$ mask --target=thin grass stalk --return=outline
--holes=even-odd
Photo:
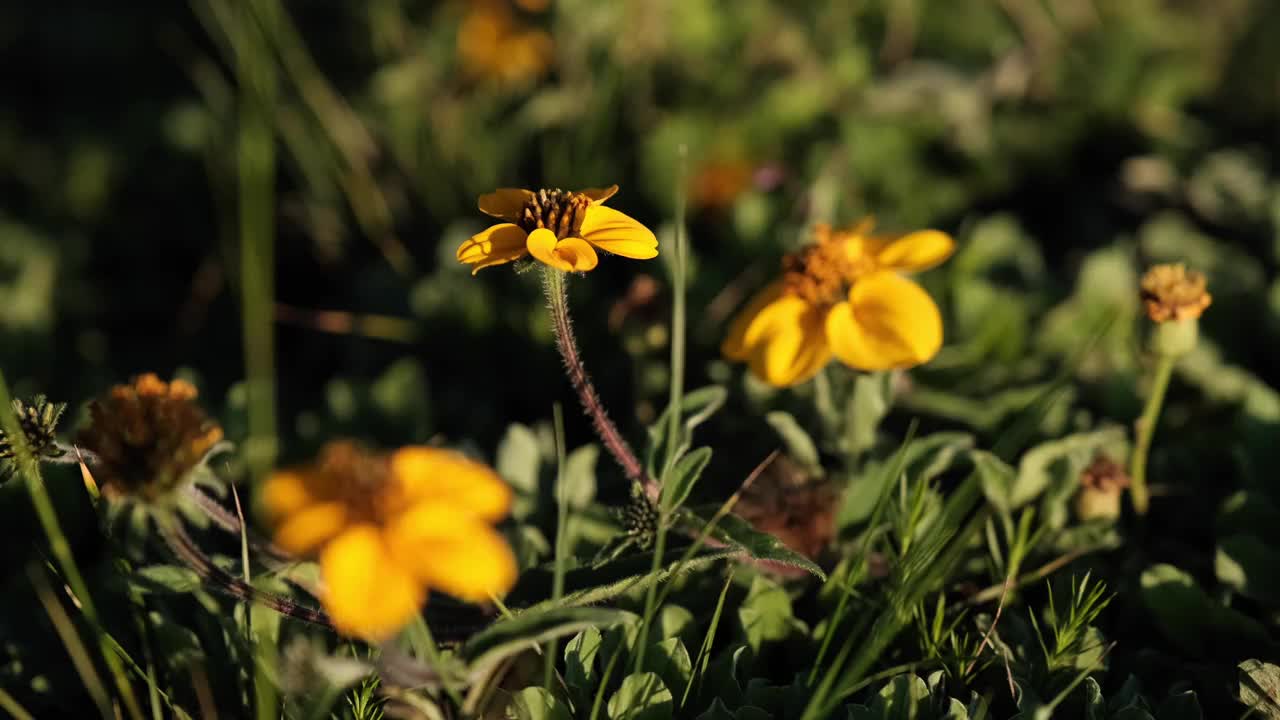
[[[58,636],[67,652],[85,688],[105,720],[112,720],[114,716],[111,700],[74,624],[56,597],[44,573],[34,563],[27,566],[27,575]]]
[[[558,604],[563,596],[568,557],[567,538],[568,508],[568,499],[565,474],[566,458],[566,446],[562,406],[557,402],[553,407],[554,430],[557,465],[555,490],[557,507],[557,519],[554,552],[554,561],[552,591],[552,601]],[[555,673],[555,667],[559,645],[558,638],[553,638],[549,643],[549,650],[545,658],[544,688],[551,694]]]
[[[543,282],[557,347],[563,361],[566,373],[584,411],[590,417],[597,436],[630,481],[640,484],[651,501],[657,501],[659,496],[658,486],[648,475],[632,449],[609,417],[587,373],[579,352],[568,309],[567,280],[564,272],[546,266],[542,271]]]
[[[15,455],[13,459],[31,498],[39,522],[48,540],[51,551],[61,573],[77,600],[84,615],[97,631],[101,653],[129,715],[134,720],[142,720],[142,712],[138,701],[118,659],[108,643],[90,594],[70,549],[70,545],[61,527],[53,502],[41,477],[38,465],[27,444],[25,435],[12,409],[12,401],[5,375],[0,370],[0,426],[11,440]]]
[[[4,689],[0,687],[0,708],[10,714],[14,720],[35,720],[33,716],[11,695]]]

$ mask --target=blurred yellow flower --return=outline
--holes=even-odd
[[[276,521],[275,543],[297,556],[318,556],[323,584],[320,598],[337,630],[374,641],[390,638],[419,612],[432,588],[468,601],[481,602],[510,590],[518,570],[510,547],[492,525],[508,513],[512,491],[491,468],[449,450],[411,445],[388,454],[372,454],[347,441],[329,442],[314,465],[273,473],[262,489],[264,506]]]
[[[1207,291],[1207,281],[1202,273],[1187,269],[1181,264],[1162,264],[1150,268],[1141,278],[1141,296],[1148,318],[1157,323],[1198,319],[1211,303],[1212,297]]]
[[[547,265],[566,272],[589,271],[597,266],[597,249],[632,259],[650,259],[658,255],[656,237],[648,228],[626,215],[602,204],[619,190],[617,184],[607,188],[570,191],[542,189],[536,192],[523,189],[504,188],[479,197],[479,208],[483,213],[508,221],[490,227],[461,244],[456,255],[459,261],[473,266],[473,274],[483,268],[508,263],[529,255]]]
[[[458,55],[466,72],[474,76],[488,78],[502,82],[519,83],[538,77],[546,71],[554,56],[554,45],[551,37],[543,30],[526,28],[518,19],[510,6],[501,0],[472,0],[459,26],[457,38]],[[535,3],[529,3],[534,6],[525,9],[538,11]]]
[[[747,362],[752,374],[776,388],[794,385],[813,377],[833,356],[852,368],[870,371],[909,367],[929,361],[942,346],[942,323],[939,310],[926,291],[898,272],[925,270],[942,262],[954,252],[953,238],[940,231],[926,230],[893,237],[871,236],[869,221],[841,231],[818,225],[814,232],[817,242],[784,259],[784,277],[765,288],[735,318],[721,349],[728,359]]]

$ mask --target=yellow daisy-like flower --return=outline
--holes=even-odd
[[[473,274],[483,268],[508,263],[529,255],[547,265],[566,272],[583,272],[595,268],[598,262],[597,250],[634,259],[650,259],[658,255],[656,236],[647,228],[627,215],[602,205],[619,190],[617,184],[607,188],[570,191],[554,189],[530,190],[507,188],[483,195],[479,198],[479,209],[486,214],[507,221],[490,227],[466,241],[457,249],[457,260],[473,266]]]
[[[733,321],[721,352],[731,360],[747,362],[753,374],[774,387],[789,387],[811,378],[834,357],[851,367],[868,371],[908,367],[929,361],[941,347],[943,333],[940,312],[926,290],[898,273],[925,270],[946,260],[954,252],[954,242],[948,234],[931,229],[892,237],[870,235],[870,221],[849,229],[836,231],[824,225],[814,229],[817,242],[784,259],[784,276],[759,293]]]
[[[318,556],[323,584],[320,598],[335,627],[343,633],[376,641],[391,637],[421,610],[431,588],[468,601],[481,602],[510,590],[518,573],[512,550],[492,525],[509,511],[512,490],[487,466],[449,450],[411,445],[388,454],[372,454],[347,441],[329,442],[314,465],[274,473],[263,486],[263,504],[276,521],[275,543],[296,556]]]

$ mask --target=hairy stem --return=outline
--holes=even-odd
[[[160,534],[168,547],[185,565],[197,573],[200,578],[226,594],[241,600],[259,603],[281,614],[334,631],[333,624],[323,611],[301,605],[290,599],[260,590],[252,586],[214,564],[199,548],[174,518],[157,518]]]
[[[577,395],[585,413],[590,417],[596,433],[607,450],[621,468],[628,479],[640,484],[649,500],[656,503],[660,493],[657,483],[648,476],[633,450],[623,438],[607,413],[586,371],[580,356],[569,316],[565,273],[550,267],[543,269],[543,281],[557,346],[562,358],[568,378]]]
[[[1161,354],[1158,361],[1149,398],[1137,423],[1137,440],[1132,454],[1130,471],[1131,479],[1130,491],[1135,511],[1140,515],[1145,515],[1149,506],[1150,497],[1146,477],[1147,458],[1166,392],[1177,359],[1175,355]]]

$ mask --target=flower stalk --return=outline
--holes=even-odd
[[[573,330],[568,308],[566,274],[554,268],[546,267],[543,271],[543,282],[557,347],[563,361],[566,373],[584,411],[591,419],[594,430],[607,450],[621,468],[629,480],[640,485],[651,502],[657,502],[660,492],[657,483],[648,476],[637,456],[609,417],[590,379],[580,356]]]
[[[1137,437],[1131,460],[1131,479],[1130,492],[1135,511],[1140,515],[1145,515],[1149,509],[1150,493],[1146,480],[1146,469],[1148,455],[1167,389],[1177,359],[1176,355],[1160,354],[1158,359],[1151,391],[1142,414],[1137,422]]]

